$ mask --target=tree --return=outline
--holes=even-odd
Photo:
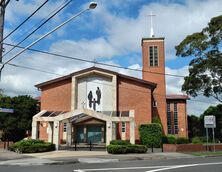
[[[196,97],[200,93],[207,97],[213,97],[222,103],[222,55],[221,51],[222,43],[222,15],[212,18],[208,24],[208,26],[204,28],[201,32],[193,33],[192,35],[188,35],[179,45],[175,47],[177,56],[185,57],[192,56],[193,58],[189,65],[189,76],[184,78],[184,83],[181,90],[185,91],[189,95]]]
[[[222,104],[220,104],[216,106],[210,106],[200,117],[200,118],[203,127],[204,121],[204,116],[213,115],[216,117],[216,123],[215,134],[215,138],[221,141],[222,143]],[[212,136],[212,133],[209,134]]]
[[[205,134],[201,131],[203,131],[203,128],[202,123],[200,119],[201,118],[194,115],[190,115],[192,116],[188,116],[188,132],[189,130],[188,134],[190,139],[191,139],[195,137],[203,136]]]
[[[2,141],[7,139],[11,141],[17,141],[23,139],[26,135],[26,130],[31,130],[31,125],[33,114],[34,116],[37,112],[38,114],[37,102],[36,100],[29,96],[19,96],[15,97],[3,96],[0,100],[0,107],[8,108],[12,108],[14,109],[14,113],[13,114],[7,113],[0,113],[0,130],[4,130],[3,131]]]

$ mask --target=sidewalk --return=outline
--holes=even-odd
[[[2,150],[0,148],[0,165],[19,165],[26,166],[35,165],[56,164],[89,163],[99,163],[112,162],[125,161],[146,160],[158,160],[173,159],[190,158],[194,158],[195,156],[179,153],[157,153],[135,154],[113,155],[111,155],[104,151],[72,151],[64,150],[49,152],[42,153],[28,154],[18,154],[13,152]],[[4,159],[3,157],[8,157]]]

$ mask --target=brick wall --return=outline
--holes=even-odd
[[[47,132],[48,122],[41,121],[40,123],[39,121],[39,139],[41,140],[48,141],[48,133]]]
[[[186,137],[187,139],[188,135],[188,129],[186,108],[186,100],[167,100],[167,103],[170,103],[171,118],[172,134],[174,134],[174,103],[178,104],[177,105],[178,117],[178,134],[175,136],[180,137]]]
[[[152,39],[143,39],[142,42],[142,52],[143,66],[143,70],[142,75],[144,80],[156,83],[158,87],[154,90],[153,94],[153,98],[157,103],[157,107],[153,107],[153,117],[157,116],[161,120],[165,135],[166,133],[167,135],[167,128],[166,107],[166,93],[165,72],[165,60],[164,39],[162,38],[156,38]],[[149,63],[149,58],[150,60],[149,53],[149,47],[152,46],[157,46],[158,48],[158,66],[156,67],[151,67]]]
[[[135,110],[135,125],[136,123],[135,131],[135,135],[136,139],[139,139],[139,134],[138,130],[140,125],[142,124],[146,124],[151,122],[151,89],[146,86],[143,85],[145,84],[138,83],[134,81],[119,77],[118,76],[117,90],[118,94],[117,95],[117,103],[118,111],[122,111]],[[126,140],[130,140],[129,123],[126,126]],[[116,134],[121,136],[121,125],[119,125],[119,134]]]
[[[42,87],[41,102],[41,110],[56,111],[71,111],[71,79],[68,79],[64,80]]]

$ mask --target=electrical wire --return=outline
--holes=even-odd
[[[21,36],[15,39],[14,41],[16,41],[20,39],[25,35],[29,33],[30,30],[32,30],[39,25],[45,20],[52,14],[56,11],[66,3],[66,1],[61,4],[50,13],[44,18],[39,22],[31,27],[31,28],[28,29],[28,31],[24,32]],[[5,48],[9,47],[7,46],[5,47],[3,48]]]
[[[35,11],[22,22],[14,29],[6,36],[0,41],[0,43],[1,43],[10,36],[24,24],[33,16],[46,4],[49,0],[47,0],[39,6]]]
[[[39,53],[55,56],[64,58],[74,60],[90,63],[99,65],[103,65],[105,66],[118,68],[128,70],[140,72],[144,72],[153,74],[162,75],[170,76],[175,77],[181,77],[183,78],[187,76],[172,74],[166,73],[154,72],[150,71],[146,71],[139,69],[137,69],[126,67],[115,65],[99,62],[94,61],[90,60],[88,60],[80,58],[69,56],[55,53],[44,51],[31,48],[28,48],[29,51],[37,52]],[[19,46],[7,43],[2,43],[4,44],[22,49],[26,48],[22,46]]]
[[[67,2],[52,15],[48,18],[40,25],[34,30],[30,33],[23,39],[18,43],[15,45],[19,45],[27,39],[32,35],[43,26],[56,15],[67,6],[73,1],[71,0],[70,0]],[[15,47],[13,47],[13,48],[8,51],[8,52],[3,55],[3,57],[4,57],[15,49]]]
[[[63,75],[56,73],[47,71],[40,69],[29,67],[24,66],[16,64],[10,63],[6,64],[9,65],[13,67],[21,68],[34,71],[40,72],[48,74],[50,74],[62,77],[67,75]],[[147,92],[133,88],[129,87],[121,86],[119,87],[122,88],[135,91],[138,92],[140,92],[144,94],[144,93],[148,93]],[[202,101],[200,100],[189,99],[186,101],[198,102],[208,104],[215,105],[215,103]],[[166,95],[154,93],[155,96],[159,96],[166,97]],[[114,87],[113,85],[102,83],[97,83],[100,84],[107,85],[113,87]]]

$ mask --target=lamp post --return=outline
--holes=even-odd
[[[22,50],[9,59],[5,62],[1,63],[0,64],[2,64],[2,66],[0,66],[0,79],[1,77],[1,73],[5,65],[14,59],[28,49],[46,37],[52,33],[59,29],[63,26],[79,16],[85,12],[89,10],[94,9],[97,7],[97,3],[95,2],[90,2],[89,7],[85,9],[74,15],[56,27],[44,35],[39,38],[35,41],[31,43],[31,44],[27,46]]]

